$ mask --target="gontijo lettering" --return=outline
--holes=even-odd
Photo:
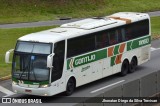
[[[88,56],[75,60],[75,65],[78,65],[90,62],[95,60],[96,59],[96,55],[94,54],[89,56]]]

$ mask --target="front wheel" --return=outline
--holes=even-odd
[[[70,80],[69,78],[66,89],[66,95],[68,96],[70,95],[74,92],[75,88],[75,83],[73,79],[71,78]]]
[[[120,75],[123,76],[125,76],[128,72],[129,68],[129,64],[127,60],[124,60],[122,64],[121,69]]]

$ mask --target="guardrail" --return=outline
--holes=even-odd
[[[105,98],[110,97],[118,97],[122,98],[129,97],[160,97],[158,94],[160,91],[160,71],[158,71],[147,75],[139,79],[134,80],[130,82],[120,85],[101,94],[96,96],[95,98],[96,99],[96,97],[101,97],[105,99]],[[85,101],[87,102],[81,103],[80,103],[74,106],[131,106],[154,106],[152,105],[156,103],[102,103],[88,103],[86,99]]]

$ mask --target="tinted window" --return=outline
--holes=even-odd
[[[123,38],[124,36],[123,40],[125,41],[130,40],[135,38],[144,36],[149,34],[149,20],[142,20],[144,21],[140,21],[138,22],[132,23],[123,27],[122,28]]]
[[[16,51],[21,52],[33,53],[42,54],[50,54],[51,52],[51,44],[43,43],[39,43],[27,42],[23,42],[19,41],[17,44],[16,49]]]
[[[117,30],[109,30],[108,34],[109,38],[109,44],[112,45],[119,43],[118,42],[118,34]]]
[[[105,47],[109,45],[109,42],[108,35],[107,31],[104,32],[96,33],[95,36],[96,34],[95,39],[95,43],[96,49],[104,48]]]
[[[64,61],[65,47],[65,41],[62,41],[55,43],[54,48],[54,52],[55,54],[53,60],[53,64],[52,77],[52,81],[54,81],[60,78],[61,78],[63,70]]]
[[[67,57],[70,57],[81,54],[94,50],[95,50],[95,37],[92,33],[91,35],[87,35],[75,38],[70,39],[68,40],[67,53]]]
[[[119,28],[117,29],[117,33],[118,41],[119,43],[123,41],[124,37],[123,39],[122,30],[123,29]]]
[[[138,22],[134,23],[133,23],[110,29],[109,29],[102,31],[86,35],[83,35],[83,36],[70,39],[67,41],[68,45],[67,46],[67,56],[68,58],[74,56],[78,55],[95,50],[107,47],[107,46],[114,45],[121,42],[126,41],[139,37],[144,36],[149,34],[149,20],[145,20],[141,21]]]

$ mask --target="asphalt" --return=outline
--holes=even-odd
[[[47,26],[59,25],[71,22],[77,21],[82,19],[84,18],[78,18],[72,19],[68,18],[70,19],[67,18],[68,19],[64,20],[66,19],[60,20],[44,21],[34,22],[27,23],[23,23],[9,24],[2,24],[1,23],[0,28],[6,28],[4,29],[9,28],[23,28],[32,27]],[[160,11],[155,11],[153,12],[148,12],[148,14],[152,17],[156,16],[160,16]]]
[[[76,18],[76,19],[59,20],[45,21],[33,22],[27,23],[23,23],[9,24],[4,24],[0,25],[0,28],[6,28],[4,29],[8,28],[6,29],[11,28],[24,28],[33,27],[48,26],[60,25],[63,24],[76,21],[80,20],[80,18]]]

